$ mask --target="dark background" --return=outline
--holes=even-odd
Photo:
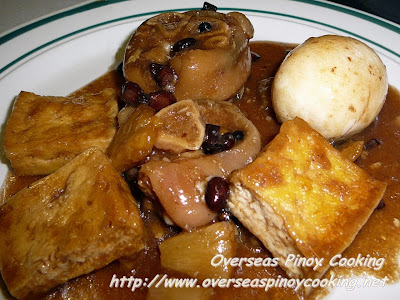
[[[400,25],[400,0],[335,0],[328,2],[333,2],[355,8],[359,9],[394,22]]]

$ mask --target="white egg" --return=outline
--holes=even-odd
[[[361,131],[374,121],[384,104],[388,88],[388,80],[385,66],[374,50],[360,41],[349,37],[329,35],[309,39],[291,51],[280,66],[273,81],[272,92],[272,101],[278,120],[282,122],[299,117],[307,122],[324,136],[329,139],[338,139],[348,137]]]

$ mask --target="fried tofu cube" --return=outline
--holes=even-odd
[[[8,202],[0,207],[0,248],[0,271],[11,294],[18,298],[22,298],[44,292],[70,279],[103,267],[118,258],[135,253],[143,248],[143,225],[136,202],[124,180],[114,169],[106,156],[98,148],[94,147],[87,150],[53,173],[33,183],[10,198]]]
[[[88,148],[95,146],[99,148],[104,152],[108,147],[116,132],[116,116],[118,112],[117,98],[113,89],[106,89],[98,94],[85,94],[78,98],[53,97],[49,96],[39,96],[29,92],[22,91],[17,98],[5,131],[4,146],[6,154],[11,163],[12,167],[17,175],[48,175]]]
[[[328,262],[335,255],[343,252],[352,242],[359,231],[366,222],[382,198],[387,184],[373,179],[362,169],[347,159],[329,144],[327,140],[300,118],[296,119],[283,123],[279,134],[267,146],[255,161],[233,174],[231,181],[231,192],[228,205],[233,213],[253,234],[259,238],[270,252],[279,259],[279,263],[289,276],[296,278],[317,278],[323,275],[329,266]],[[290,254],[296,257],[324,259],[322,266],[316,268],[303,266],[287,259]]]

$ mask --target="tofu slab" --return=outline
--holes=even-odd
[[[344,157],[302,119],[297,118],[282,124],[280,132],[253,163],[234,173],[231,180],[232,185],[228,206],[236,217],[255,235],[259,238],[270,252],[279,259],[279,263],[289,276],[296,278],[319,278],[327,269],[330,258],[344,251],[351,243],[360,229],[366,222],[382,198],[386,188],[386,184],[370,178],[365,171]],[[301,257],[324,259],[324,265],[315,270],[311,267],[304,267],[285,262],[289,254]]]
[[[118,112],[117,98],[113,89],[106,89],[98,94],[86,94],[78,98],[73,98],[42,96],[22,91],[16,99],[13,110],[6,127],[4,141],[4,146],[6,154],[11,163],[12,167],[17,175],[46,175],[53,172],[77,155],[89,148],[95,146],[99,148],[104,152],[109,145],[116,131],[116,116]]]
[[[112,166],[107,157],[97,148],[90,148],[52,174],[39,180],[17,193],[5,204],[0,207],[0,269],[4,280],[11,294],[18,298],[29,296],[44,292],[55,286],[78,276],[100,268],[123,256],[132,254],[143,248],[142,236],[143,226],[137,204],[125,182]]]

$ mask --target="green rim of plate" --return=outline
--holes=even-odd
[[[1,45],[14,38],[33,29],[49,23],[58,19],[93,9],[112,4],[121,2],[125,2],[128,0],[109,0],[105,1],[99,1],[93,2],[65,11],[58,13],[29,24],[0,37],[0,45]],[[22,55],[0,69],[0,74],[15,64],[34,53],[44,48],[61,40],[91,29],[113,23],[125,20],[172,11],[182,11],[198,9],[202,7],[196,7],[192,8],[162,10],[149,12],[127,16],[95,24],[72,32],[54,39],[39,46]],[[330,3],[311,0],[293,0],[291,1],[305,3],[327,8],[354,16],[378,25],[394,32],[400,34],[400,27],[389,22],[356,10]],[[259,13],[284,17],[286,17],[324,26],[330,28],[349,34],[375,45],[399,58],[400,54],[378,43],[345,29],[335,26],[329,25],[325,23],[306,18],[294,16],[289,14],[280,13],[263,10],[251,9],[242,9],[231,7],[219,7],[218,10],[233,10],[245,12]]]

